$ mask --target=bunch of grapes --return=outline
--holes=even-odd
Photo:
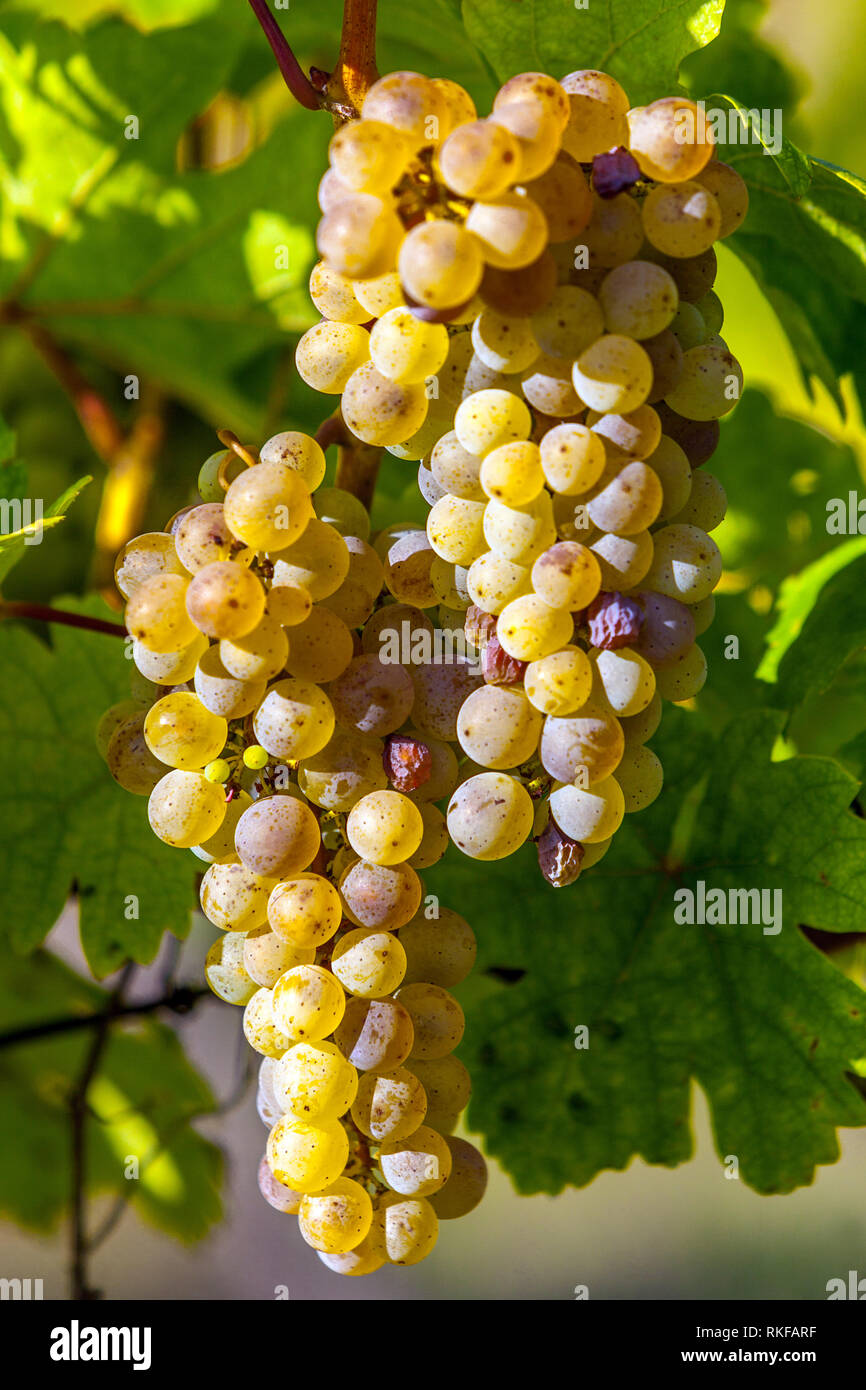
[[[463,1036],[463,1012],[449,990],[470,972],[477,946],[465,919],[425,897],[418,871],[438,861],[448,844],[444,818],[434,803],[457,784],[457,759],[447,746],[406,727],[415,692],[403,666],[389,666],[367,651],[390,611],[373,612],[385,579],[384,563],[366,539],[370,522],[354,496],[321,487],[326,461],[315,439],[285,432],[268,441],[259,455],[240,445],[209,458],[198,477],[201,502],[125,546],[115,566],[135,665],[132,697],[106,712],[96,738],[114,778],[128,791],[147,796],[150,826],[159,838],[206,863],[199,892],[203,913],[222,933],[207,955],[207,981],[221,999],[244,1008],[244,1036],[261,1056],[259,1112],[270,1132],[259,1174],[260,1192],[279,1211],[297,1214],[302,1235],[331,1269],[352,1276],[423,1259],[436,1243],[439,1219],[460,1217],[477,1205],[486,1184],[485,1162],[474,1146],[452,1134],[470,1093],[469,1073],[453,1053]]]
[[[447,811],[450,838],[472,858],[498,859],[535,835],[544,876],[560,887],[601,858],[625,815],[650,805],[662,787],[662,765],[647,743],[659,724],[662,698],[687,702],[706,680],[706,660],[696,640],[712,622],[722,559],[710,533],[725,516],[726,492],[704,465],[719,443],[719,421],[739,400],[743,374],[722,337],[713,243],[735,231],[747,213],[747,188],[735,170],[718,160],[703,110],[680,96],[633,109],[619,83],[600,71],[577,71],[558,82],[540,72],[517,75],[499,89],[491,116],[479,120],[469,94],[453,82],[398,71],[374,83],[359,115],[335,133],[320,190],[319,252],[309,289],[323,320],[302,337],[295,357],[300,375],[321,392],[339,394],[342,419],[355,437],[420,464],[417,481],[430,509],[425,532],[396,527],[384,555],[397,599],[437,613],[443,629],[461,627],[483,666],[484,684],[462,692],[455,724],[443,719],[440,736],[454,737],[478,771],[456,790]],[[443,702],[453,701],[467,674],[454,670],[436,677]]]

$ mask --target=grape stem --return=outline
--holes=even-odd
[[[69,626],[125,638],[129,635],[124,625],[27,601],[1,601],[0,606],[0,620],[8,618],[26,619]]]
[[[187,1013],[200,999],[211,997],[211,990],[203,987],[176,986],[158,998],[135,1004],[125,1005],[118,1001],[111,1007],[101,1012],[81,1015],[71,1015],[0,1033],[0,1049],[62,1034],[94,1028],[101,1029],[108,1022],[150,1014],[164,1008],[179,1014]]]
[[[339,62],[335,76],[355,109],[360,112],[367,90],[377,80],[378,72],[376,66],[376,32],[377,0],[345,0]]]
[[[266,0],[250,0],[250,4],[275,56],[280,71],[288,88],[299,103],[309,110],[320,110],[323,104],[320,96],[304,72],[270,10]]]

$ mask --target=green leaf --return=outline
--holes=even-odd
[[[218,0],[15,0],[3,8],[35,12],[43,20],[56,20],[73,29],[84,29],[107,16],[119,16],[143,32],[168,27],[174,28],[193,23],[218,8]]]
[[[718,37],[711,43],[686,57],[679,75],[695,98],[710,92],[735,91],[746,106],[773,110],[781,108],[789,115],[805,93],[806,79],[798,72],[792,72],[780,56],[761,36],[757,30],[767,11],[767,0],[727,0]]]
[[[741,103],[727,97],[709,98],[708,109],[729,111],[728,132],[735,139],[719,140],[719,158],[735,167],[749,186],[750,206],[746,221],[727,243],[748,267],[775,310],[791,342],[808,388],[812,375],[819,379],[844,411],[838,378],[852,372],[862,399],[866,387],[866,183],[853,174],[807,156],[785,138],[777,154],[770,153],[767,134]]]
[[[694,1079],[708,1095],[719,1156],[737,1155],[743,1180],[760,1192],[786,1192],[812,1181],[816,1166],[838,1159],[837,1127],[866,1125],[866,1106],[845,1075],[866,1050],[864,996],[803,938],[798,922],[835,932],[860,929],[866,904],[866,825],[848,810],[857,785],[835,762],[813,758],[770,759],[782,716],[772,713],[743,716],[715,743],[685,711],[667,713],[656,745],[665,768],[666,788],[654,806],[626,820],[606,858],[571,890],[552,890],[542,883],[528,850],[480,872],[452,852],[428,877],[435,891],[480,928],[477,969],[460,991],[469,1016],[463,1056],[475,1084],[468,1120],[523,1192],[558,1192],[565,1184],[584,1185],[605,1168],[624,1169],[634,1157],[672,1167],[691,1156],[690,1089]],[[703,880],[709,889],[764,889],[782,892],[783,926],[777,935],[765,934],[761,925],[677,925],[674,892]],[[484,973],[497,966],[526,971],[516,984],[504,985]],[[576,1048],[575,1029],[589,1027],[589,1048]]]
[[[30,506],[8,509],[10,515],[16,518],[14,531],[5,531],[0,537],[0,584],[25,555],[28,547],[32,548],[42,543],[44,531],[49,530],[61,523],[70,507],[92,479],[88,476],[78,480],[65,490],[40,516],[39,511],[40,502],[35,508]]]
[[[94,975],[104,976],[128,958],[143,963],[152,960],[166,929],[181,937],[187,935],[194,898],[194,857],[171,851],[152,836],[146,816],[147,799],[121,792],[97,754],[93,732],[103,711],[128,695],[129,666],[124,659],[125,644],[111,637],[59,625],[52,629],[53,646],[48,647],[14,621],[0,624],[0,659],[9,678],[0,685],[0,764],[6,791],[0,811],[0,876],[4,885],[4,935],[17,951],[27,952],[40,943],[55,922],[74,882],[78,890],[82,946]],[[92,601],[78,607],[110,617],[105,607]]]
[[[88,1096],[86,1196],[113,1194],[127,1197],[138,1215],[163,1231],[185,1241],[202,1238],[220,1218],[221,1152],[190,1128],[190,1120],[214,1111],[215,1101],[204,1079],[188,1064],[175,1033],[150,1019],[114,1025]],[[71,1188],[69,1104],[92,1039],[92,1029],[83,1030],[5,1047],[0,1052],[0,1120],[5,1138],[0,1161],[0,1213],[37,1232],[49,1233],[67,1213]],[[43,951],[23,960],[4,950],[0,954],[0,1009],[7,1032],[59,1018],[92,1015],[105,1009],[107,995]],[[138,1161],[138,1178],[129,1178],[130,1158]]]
[[[810,694],[827,690],[850,657],[866,648],[866,538],[858,538],[841,545],[799,575],[793,576],[783,585],[779,618],[769,635],[767,655],[758,672],[759,677],[778,683],[778,698],[788,709],[799,704]]]
[[[609,0],[604,6],[591,3],[583,8],[537,0],[462,0],[467,32],[490,62],[500,82],[517,73],[536,69],[560,77],[582,68],[601,69],[619,80],[635,106],[677,92],[679,63],[688,54],[712,41],[719,31],[725,0]]]

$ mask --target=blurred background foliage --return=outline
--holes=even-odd
[[[112,555],[130,533],[157,528],[195,496],[195,477],[221,426],[255,440],[287,426],[314,432],[329,408],[293,374],[294,342],[315,316],[304,286],[314,255],[317,182],[325,166],[329,121],[296,108],[246,5],[229,0],[1,0],[0,18],[0,416],[18,440],[15,457],[0,449],[1,494],[55,499],[85,474],[95,478],[61,524],[4,581],[4,597],[77,602],[96,589],[111,601]],[[857,778],[866,766],[863,625],[849,639],[844,666],[797,683],[783,659],[836,566],[861,554],[856,540],[842,556],[825,526],[825,501],[864,485],[866,437],[858,392],[866,366],[862,185],[852,180],[859,208],[831,234],[855,266],[850,283],[807,242],[786,247],[784,217],[720,248],[717,288],[726,309],[724,334],[742,363],[748,387],[712,463],[728,490],[730,513],[716,535],[726,560],[716,623],[704,639],[712,677],[699,702],[700,730],[671,719],[665,761],[674,790],[696,756],[720,765],[726,745],[700,744],[737,715],[775,705],[788,715],[772,756],[831,755]],[[559,1199],[517,1199],[501,1174],[495,1175],[480,1243],[453,1232],[403,1297],[570,1296],[569,1281],[594,1281],[601,1296],[693,1296],[696,1270],[703,1296],[812,1297],[849,1262],[864,1228],[849,1221],[850,1154],[863,1136],[853,1129],[837,1188],[799,1193],[789,1216],[762,1216],[739,1183],[728,1230],[713,1211],[720,1177],[703,1108],[698,1109],[701,1154],[686,1183],[638,1164]],[[164,1155],[134,1199],[138,1216],[185,1240],[202,1235],[218,1217],[219,1155],[197,1124],[231,1090],[233,1013],[225,1008],[183,1039],[213,1088],[185,1062],[172,1029],[151,1021],[118,1039],[102,1070],[91,1195],[118,1188],[112,1165],[130,1146]],[[837,0],[819,14],[802,0],[727,0],[718,38],[686,57],[679,77],[695,96],[723,93],[750,107],[784,109],[786,138],[828,164],[866,174],[859,103],[866,11],[856,0]],[[540,1060],[485,1057],[486,1031],[513,1008],[485,968],[521,965],[541,981],[557,930],[637,912],[626,879],[611,878],[574,906],[574,921],[544,921],[565,908],[544,898],[537,937],[528,943],[523,913],[490,924],[479,973],[463,1000],[479,1021],[467,1037],[480,1094],[471,1113],[526,1191],[580,1181],[629,1157],[616,1142],[595,1153],[582,1116],[538,1140],[538,1114],[519,1125],[500,1097]],[[51,1231],[68,1206],[61,1178],[35,1191],[25,1178],[37,1154],[63,1175],[65,1108],[80,1052],[59,1041],[0,1054],[7,1131],[29,1136],[0,1170],[0,1207],[32,1230]],[[33,762],[10,756],[19,797],[44,777],[69,727],[80,744],[86,704],[115,698],[121,675],[102,648],[54,641],[51,660],[22,651],[0,667],[0,701],[12,739],[23,729]],[[379,65],[453,76],[486,108],[517,38],[505,29],[505,0],[380,0]],[[79,829],[51,847],[50,891],[39,879],[38,854],[8,873],[11,938],[30,950],[59,913],[71,863],[83,863],[101,888],[105,869],[88,838],[108,816],[124,816],[118,842],[132,843],[136,827],[109,785],[91,788],[83,743],[73,758]],[[3,1014],[8,1028],[95,1006],[102,995],[83,980],[76,911],[68,908],[44,953],[4,964]],[[203,1128],[235,1157],[228,1223],[219,1238],[228,1269],[249,1250],[251,1223],[260,1223],[264,1267],[276,1278],[285,1254],[262,1212],[247,1209],[254,1118],[247,1103],[242,1119]],[[338,0],[296,0],[278,15],[304,67],[332,67],[341,20]],[[386,456],[373,522],[423,516],[413,465]],[[149,962],[165,921],[138,948],[108,937],[82,896],[82,934],[89,964],[104,976],[129,953]],[[157,1295],[162,1257],[151,1247],[137,1285],[124,1263],[131,1227],[111,1260],[112,1292]],[[304,1296],[395,1296],[379,1275],[360,1291],[335,1290],[304,1250],[292,1252]],[[80,697],[59,701],[47,751],[21,693],[60,690],[71,663]],[[170,1287],[182,1297],[229,1296],[217,1273],[172,1257]],[[488,886],[448,859],[437,875],[444,892],[484,913]],[[624,84],[632,61],[644,99],[667,90],[666,73],[649,46],[622,56]],[[691,1152],[687,1134],[641,1150],[650,1163],[680,1164]],[[198,975],[209,932],[197,918],[181,961]],[[176,977],[179,961],[162,956],[139,978],[141,992]],[[530,903],[520,876],[501,871],[492,900]],[[835,960],[862,986],[863,950],[849,939]],[[538,1165],[525,1155],[533,1136],[548,1155],[564,1144],[566,1160]],[[60,1269],[57,1246],[27,1244],[12,1247]],[[561,44],[562,8],[550,6],[543,42]],[[852,1096],[837,1096],[836,1123],[860,1124]],[[534,1255],[527,1270],[506,1270],[524,1234]],[[852,601],[850,589],[828,590],[831,618]],[[610,857],[615,869],[641,853],[637,837]],[[553,69],[590,65],[600,54],[590,46]],[[670,37],[669,67],[696,42]],[[772,1256],[757,1260],[756,1230],[771,1235]],[[739,636],[740,661],[723,659],[727,635]],[[851,933],[857,923],[832,917],[814,924]],[[822,974],[829,1029],[835,986]],[[136,139],[117,138],[130,116],[138,118]],[[650,1200],[668,1215],[663,1229],[646,1212]],[[805,1252],[805,1268],[791,1269],[791,1251]],[[529,990],[529,1026],[542,1007]],[[275,268],[274,246],[286,247],[287,262]]]

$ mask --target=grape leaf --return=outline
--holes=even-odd
[[[9,0],[1,8],[36,12],[42,20],[58,20],[73,29],[84,29],[107,16],[119,16],[143,32],[169,27],[173,28],[190,24],[218,9],[218,0]]]
[[[165,929],[180,937],[187,935],[194,898],[195,858],[168,849],[153,837],[147,822],[147,799],[120,792],[97,753],[93,735],[98,718],[111,704],[128,697],[129,666],[124,659],[125,645],[115,638],[61,626],[53,627],[51,648],[18,624],[8,621],[0,625],[0,660],[10,677],[0,685],[0,742],[5,794],[0,811],[0,877],[4,885],[3,934],[15,950],[27,952],[40,943],[55,922],[74,882],[78,891],[82,945],[94,975],[105,976],[127,958],[143,963],[153,959]],[[104,606],[90,600],[85,610],[111,616]]]
[[[623,1169],[634,1157],[672,1167],[691,1156],[690,1087],[692,1078],[707,1092],[719,1155],[737,1155],[741,1178],[761,1193],[786,1192],[812,1181],[815,1167],[838,1159],[837,1127],[866,1125],[865,1103],[845,1075],[866,1050],[866,998],[801,935],[799,922],[833,932],[860,929],[866,900],[866,825],[848,809],[857,785],[834,761],[814,758],[770,759],[783,716],[773,712],[744,715],[715,742],[686,712],[669,712],[655,741],[666,772],[666,788],[653,806],[626,821],[606,858],[571,889],[548,889],[536,874],[530,849],[496,865],[476,866],[452,853],[426,876],[436,893],[479,925],[479,961],[461,992],[469,1017],[462,1054],[475,1083],[468,1119],[523,1192],[558,1192],[565,1184],[585,1185],[603,1168]],[[783,928],[776,936],[759,926],[677,925],[674,892],[702,881],[710,888],[782,890]],[[526,972],[512,985],[486,974],[494,966]],[[589,1027],[589,1048],[578,1048],[580,1026]]]
[[[809,695],[828,689],[843,666],[853,655],[866,647],[866,538],[858,538],[841,545],[801,574],[791,577],[783,586],[779,620],[768,636],[768,654],[758,673],[761,678],[776,681],[778,688],[777,700],[790,710]]]
[[[40,515],[41,499],[36,506],[26,504],[20,509],[5,508],[3,518],[4,530],[0,537],[0,584],[26,554],[28,548],[34,548],[44,541],[44,531],[49,530],[61,523],[69,509],[86,486],[93,480],[86,476],[74,483]],[[15,530],[5,530],[6,511],[14,518]],[[15,499],[3,497],[7,502]]]
[[[726,0],[719,33],[714,42],[686,56],[679,75],[695,98],[714,91],[734,91],[747,107],[784,109],[787,117],[792,112],[805,92],[806,80],[798,71],[793,71],[757,30],[767,11],[767,0]]]
[[[543,0],[524,0],[519,5],[510,0],[463,0],[463,14],[468,34],[491,63],[500,82],[526,69],[547,72],[558,78],[581,68],[600,69],[619,79],[635,106],[679,91],[678,70],[681,60],[689,53],[711,42],[719,31],[725,0],[609,0],[605,5],[548,4]]]
[[[165,1232],[183,1240],[201,1239],[221,1217],[220,1196],[222,1153],[190,1128],[191,1119],[215,1111],[216,1103],[204,1079],[191,1067],[174,1032],[149,1018],[114,1026],[88,1095],[90,1118],[86,1127],[88,1197],[112,1192],[127,1197],[138,1215]],[[71,1185],[69,1103],[91,1041],[90,1029],[6,1046],[0,1052],[0,1120],[5,1138],[0,1159],[0,1214],[42,1234],[54,1230],[68,1210]],[[7,1032],[59,1018],[91,1015],[105,1009],[106,993],[77,976],[57,959],[41,951],[23,959],[1,949],[0,1008]],[[130,1157],[139,1161],[139,1177],[128,1178]]]

